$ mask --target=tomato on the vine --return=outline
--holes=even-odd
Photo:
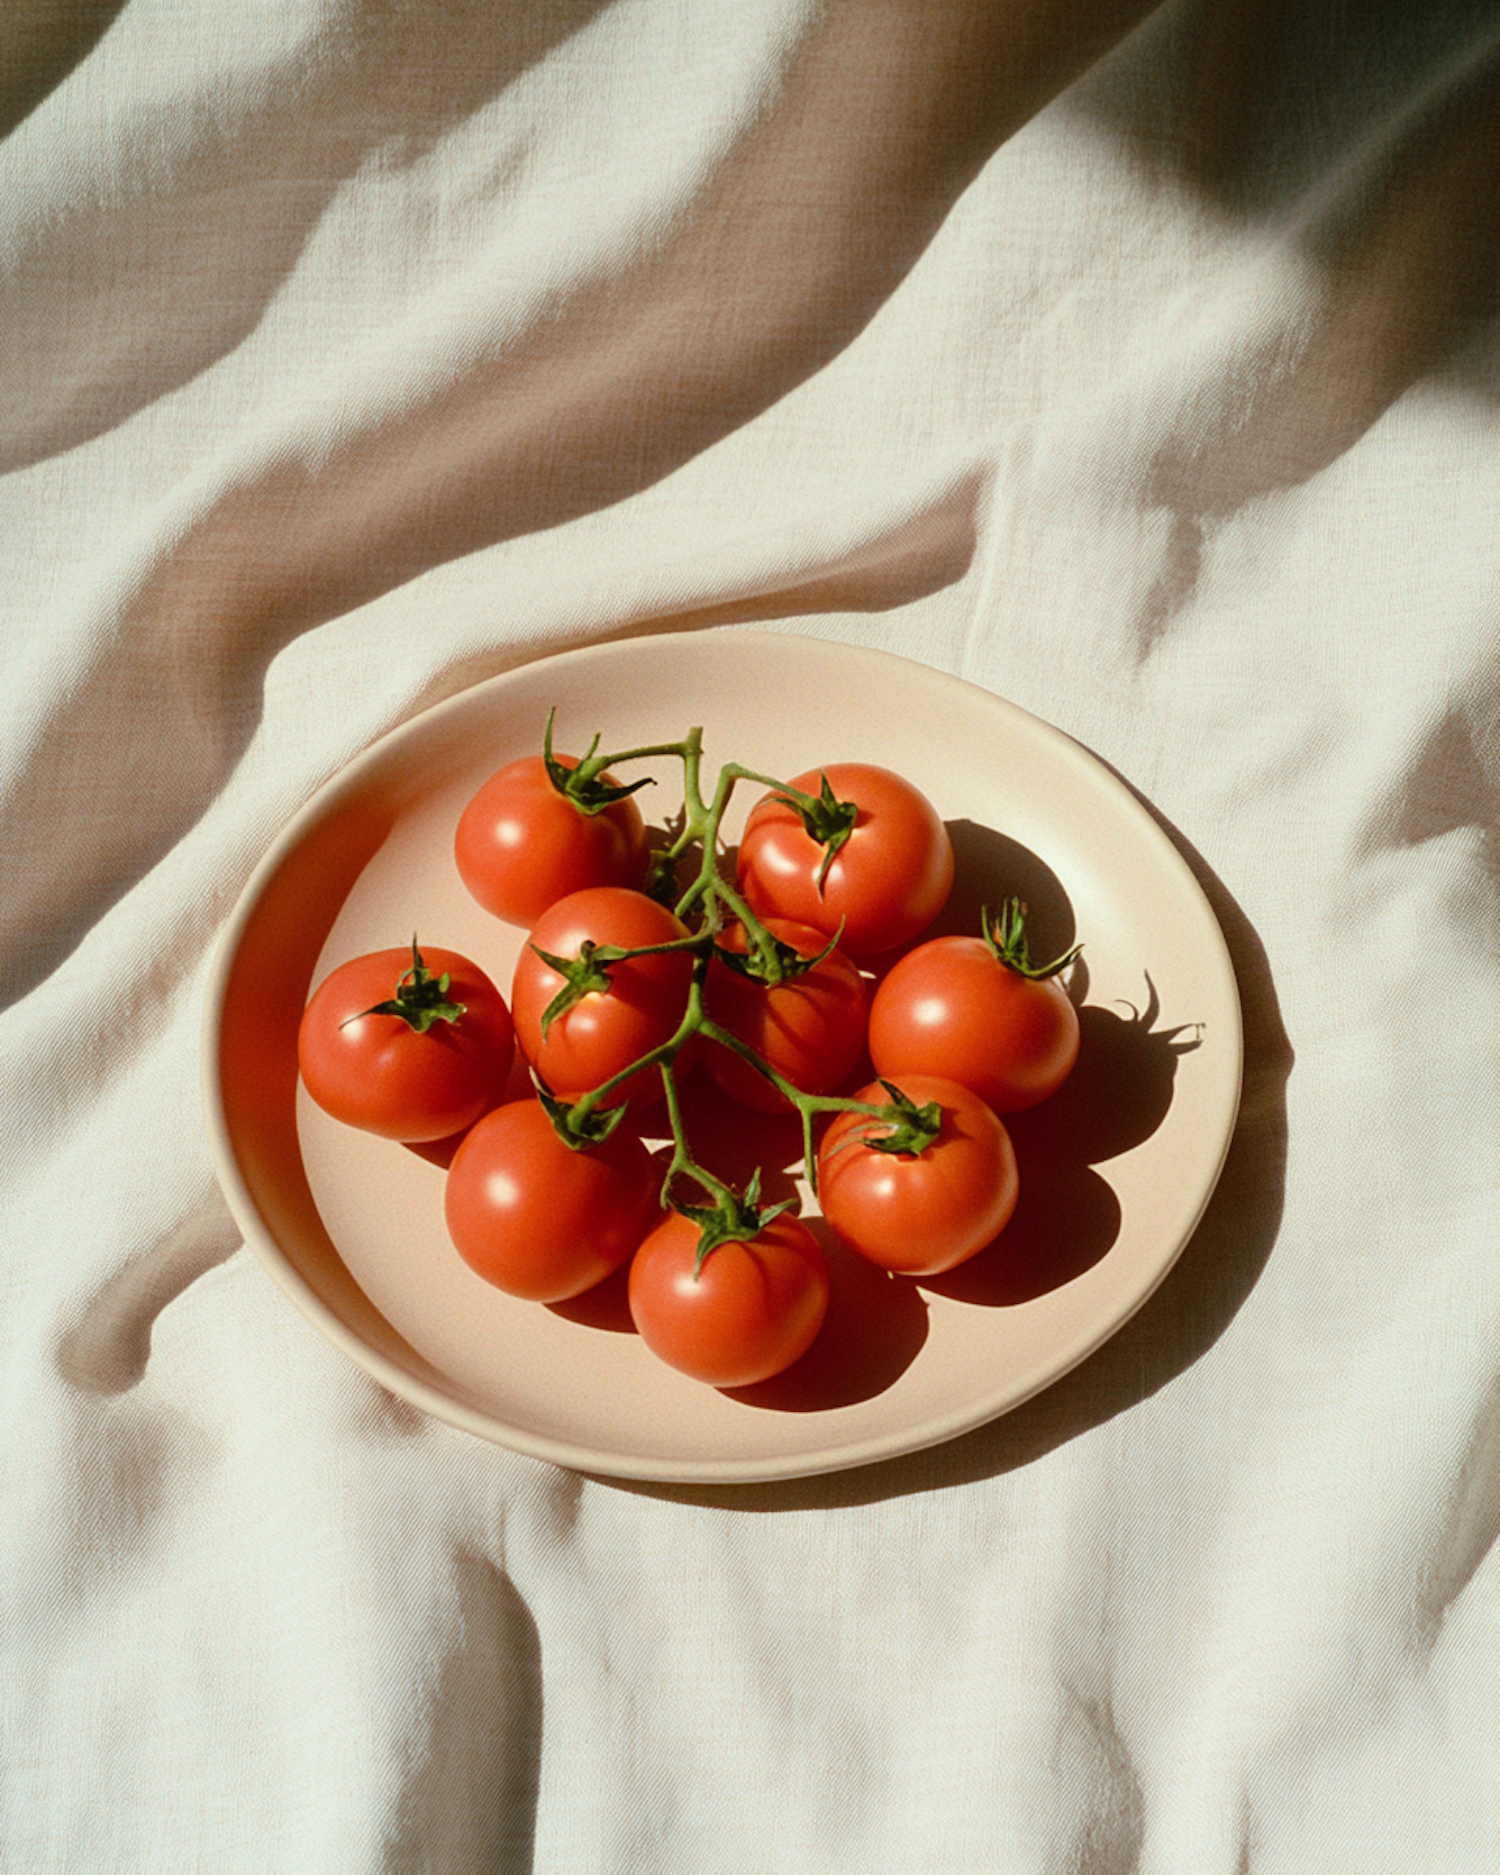
[[[802,1092],[824,1094],[837,1088],[860,1060],[864,1046],[867,999],[863,977],[837,947],[806,971],[773,986],[742,974],[716,957],[710,966],[704,1000],[709,1017],[743,1041]],[[708,1069],[723,1091],[740,1103],[761,1111],[790,1111],[790,1103],[746,1061],[721,1044],[709,1043],[703,1052]],[[829,942],[824,933],[790,920],[769,917],[763,921],[772,936],[804,958],[817,958]],[[750,947],[743,927],[736,923],[722,930],[716,940],[716,949],[744,956]]]
[[[803,810],[783,795],[767,794],[751,810],[739,846],[737,885],[758,917],[784,916],[833,936],[842,926],[841,947],[854,958],[878,954],[908,941],[928,925],[946,902],[954,876],[954,854],[947,830],[932,803],[912,784],[886,768],[864,763],[840,763],[798,777],[788,785],[820,803],[811,820],[826,828],[826,837],[816,837]]]
[[[991,1242],[1011,1217],[1019,1191],[1015,1155],[1005,1127],[978,1095],[946,1079],[911,1075],[900,1080],[900,1091],[918,1108],[934,1102],[941,1108],[941,1127],[934,1141],[917,1154],[882,1151],[877,1142],[892,1131],[888,1123],[850,1111],[834,1115],[818,1153],[818,1187],[825,1221],[848,1246],[883,1268],[915,1276],[938,1274],[961,1263]],[[888,1090],[878,1082],[854,1096],[864,1104],[887,1102]]]
[[[823,1323],[830,1291],[826,1262],[815,1237],[803,1222],[785,1212],[769,1218],[748,1241],[729,1240],[718,1243],[697,1268],[700,1224],[674,1211],[641,1243],[629,1270],[629,1305],[635,1325],[654,1354],[678,1370],[717,1388],[747,1386],[781,1372],[807,1351]]]
[[[317,989],[300,1018],[297,1055],[303,1080],[314,1101],[336,1119],[386,1138],[415,1144],[445,1138],[467,1127],[500,1098],[514,1056],[512,1022],[503,997],[477,965],[456,952],[432,947],[420,954],[415,945],[363,955],[336,968]]]
[[[687,936],[686,928],[672,913],[640,892],[618,887],[598,887],[574,893],[552,905],[538,921],[518,959],[512,991],[512,1007],[518,1041],[527,1060],[559,1099],[576,1100],[672,1037],[685,1011],[692,969],[691,957],[682,950],[606,964],[596,983],[542,1028],[547,1011],[568,982],[540,953],[570,962],[586,947],[611,946],[628,949],[669,943]],[[653,1098],[661,1089],[658,1075],[650,1069],[622,1084],[609,1101]]]
[[[899,960],[883,980],[872,1002],[869,1025],[870,1056],[879,1075],[899,1081],[906,1075],[937,1075],[969,1087],[999,1113],[1017,1112],[1039,1103],[1057,1090],[1073,1068],[1080,1046],[1079,1018],[1058,976],[1074,952],[1039,970],[1031,966],[1025,950],[1024,909],[1012,900],[984,937],[945,936],[927,941]]]
[[[549,772],[544,756],[524,756],[501,767],[475,794],[460,817],[455,836],[455,859],[462,879],[473,897],[490,912],[512,923],[529,926],[555,901],[576,891],[597,886],[639,887],[644,879],[649,855],[643,818],[633,798],[622,796],[589,812],[560,790]],[[552,760],[564,769],[576,769],[579,758],[557,754]],[[598,781],[613,784],[607,772]]]
[[[576,1296],[610,1275],[629,1257],[658,1215],[660,1171],[639,1138],[618,1128],[600,1143],[574,1150],[560,1138],[539,1099],[524,1099],[493,1109],[468,1132],[453,1159],[445,1190],[445,1212],[450,1238],[467,1264],[488,1281],[512,1295],[549,1304]]]

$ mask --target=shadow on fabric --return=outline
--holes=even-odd
[[[389,1875],[437,1869],[485,1871],[485,1875],[525,1875],[532,1869],[541,1762],[542,1712],[541,1646],[536,1624],[519,1593],[500,1569],[481,1555],[463,1555],[455,1559],[456,1639],[422,1705],[429,1727],[398,1801],[399,1831],[383,1852],[381,1867]]]
[[[267,666],[292,639],[451,559],[594,512],[651,486],[768,408],[846,349],[902,280],[991,152],[1150,9],[1150,0],[1090,0],[1087,18],[1059,36],[1047,19],[971,0],[871,0],[858,8],[810,9],[759,109],[734,130],[695,192],[650,236],[597,253],[579,278],[520,307],[479,294],[466,327],[435,352],[429,335],[406,332],[378,375],[333,384],[326,404],[288,414],[286,427],[247,439],[168,515],[92,634],[95,648],[36,726],[25,774],[0,811],[0,847],[30,854],[28,871],[11,879],[0,953],[22,955],[12,933],[77,929],[146,874],[206,811],[256,732]],[[54,801],[77,791],[109,796],[108,822],[76,816],[70,854],[37,854],[25,834]],[[181,207],[183,302],[196,304],[205,239],[211,275],[225,234],[190,202]],[[315,188],[332,187],[367,150],[356,143],[317,153]],[[401,86],[421,99],[443,77],[425,44]],[[111,405],[93,359],[69,356],[90,407]],[[105,302],[111,345],[140,343],[126,303]],[[162,727],[125,745],[114,729],[129,711]],[[74,392],[74,376],[31,362],[31,383]],[[381,119],[379,134],[399,151],[402,125]],[[95,315],[75,296],[68,328]],[[590,12],[583,4],[561,16],[577,26]],[[328,106],[356,109],[342,88]],[[281,161],[273,136],[261,160]]]
[[[1076,107],[1108,125],[1152,170],[1190,188],[1237,224],[1272,234],[1310,263],[1310,293],[1235,373],[1235,388],[1254,378],[1251,397],[1220,395],[1215,409],[1196,407],[1147,466],[1137,501],[1173,517],[1163,571],[1138,620],[1140,656],[1147,657],[1195,595],[1213,527],[1261,497],[1299,487],[1340,459],[1409,389],[1428,380],[1493,402],[1498,382],[1491,353],[1500,283],[1500,18],[1490,0],[1311,0],[1196,0],[1166,9],[1077,92]]]
[[[22,221],[0,292],[10,345],[0,368],[0,471],[21,469],[86,443],[207,371],[253,333],[296,268],[339,192],[373,164],[408,173],[605,8],[608,0],[552,0],[497,9],[483,0],[446,0],[439,26],[428,5],[399,1],[376,9],[345,8],[339,20],[309,9],[250,89],[231,58],[219,72],[211,111],[163,96],[148,135],[124,108],[118,125],[97,124],[91,157],[108,177],[97,201],[72,200],[64,211]],[[0,12],[0,136],[12,129],[87,57],[123,8],[123,0],[20,0],[20,13]],[[211,59],[207,38],[196,55]]]
[[[48,871],[29,879],[19,865],[9,878],[0,918],[0,1010],[21,999],[48,978],[80,944],[98,920],[199,817],[202,803],[161,787],[129,825],[81,815],[53,826],[47,849]],[[978,472],[959,479],[887,537],[866,543],[807,581],[665,616],[658,612],[590,639],[599,642],[830,612],[883,612],[909,604],[963,577],[974,557],[984,476]],[[410,699],[409,717],[509,667],[490,649],[475,658],[448,662],[431,686]],[[516,649],[511,666],[577,647],[577,637],[561,635],[554,641],[532,640]],[[46,810],[47,788],[36,769],[37,779],[18,778],[13,795],[39,815]],[[79,730],[75,715],[55,725],[58,748],[50,774],[58,773]],[[194,724],[209,740],[228,748],[241,733],[213,730],[211,714],[194,713]],[[134,651],[126,650],[112,662],[112,681],[116,703],[127,682]],[[152,763],[164,757],[160,742],[142,737],[129,745],[130,758]],[[101,680],[97,699],[102,712],[108,705],[109,687]],[[174,746],[178,755],[195,740],[185,734]],[[246,714],[253,717],[256,705],[247,699]],[[99,747],[109,746],[101,727]]]
[[[126,0],[9,0],[0,24],[0,140],[9,134],[85,59],[123,8]]]

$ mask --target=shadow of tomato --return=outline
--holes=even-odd
[[[1118,1238],[1121,1222],[1121,1204],[1107,1181],[1084,1163],[1064,1158],[1056,1159],[1017,1150],[1021,1192],[1011,1222],[988,1247],[947,1273],[919,1279],[922,1288],[955,1300],[990,1308],[1026,1303],[1077,1278],[1103,1258]]]
[[[808,1352],[783,1373],[748,1387],[724,1390],[730,1398],[764,1410],[801,1413],[824,1411],[872,1399],[892,1386],[915,1360],[928,1335],[927,1303],[911,1283],[880,1269],[844,1248],[821,1218],[807,1218],[806,1222],[824,1248],[830,1274],[830,1302],[823,1326]]]
[[[1033,850],[1000,831],[964,818],[944,822],[954,850],[955,874],[949,897],[935,919],[906,945],[860,960],[873,989],[903,955],[938,936],[980,936],[985,912],[996,913],[1007,897],[1018,896],[1027,906],[1027,926],[1031,955],[1037,959],[1062,955],[1076,941],[1075,916],[1067,893],[1056,873]]]
[[[1141,1011],[1127,1004],[1128,1017],[1104,1006],[1087,1005],[1079,1010],[1080,1050],[1073,1072],[1057,1093],[1037,1107],[1005,1119],[1020,1154],[1024,1148],[1093,1165],[1134,1148],[1152,1136],[1164,1121],[1173,1097],[1177,1060],[1201,1044],[1194,1023],[1160,1030],[1153,1028],[1161,1008],[1149,975],[1145,979],[1149,999]]]
[[[822,1411],[867,1400],[886,1390],[911,1366],[927,1337],[927,1307],[912,1284],[880,1270],[845,1249],[818,1217],[807,1221],[826,1252],[830,1277],[830,1307],[818,1337],[806,1354],[783,1373],[748,1387],[724,1390],[730,1398],[764,1410],[800,1413]],[[585,1327],[612,1333],[636,1333],[628,1302],[629,1264],[579,1297],[548,1305],[553,1314]]]
[[[693,1157],[739,1191],[745,1189],[757,1169],[761,1174],[762,1202],[773,1205],[794,1197],[802,1160],[801,1122],[795,1113],[765,1113],[741,1105],[724,1093],[700,1063],[683,1080],[680,1091],[685,1130]],[[689,1180],[682,1180],[674,1195],[698,1204],[703,1199]]]
[[[1106,1179],[1092,1167],[1145,1142],[1161,1125],[1171,1105],[1178,1057],[1200,1045],[1194,1025],[1156,1030],[1160,1002],[1147,976],[1148,1004],[1124,1016],[1099,1005],[1080,1009],[1080,1053],[1072,1074],[1057,1093],[1035,1108],[1005,1118],[1016,1152],[1021,1189],[1016,1211],[1006,1229],[978,1255],[942,1276],[923,1279],[923,1287],[950,1298],[984,1306],[1011,1306],[1034,1299],[1082,1275],[1108,1253],[1118,1238],[1122,1220],[1119,1200]]]
[[[628,1288],[630,1264],[628,1259],[616,1272],[578,1296],[546,1305],[552,1313],[579,1325],[607,1332],[633,1334],[637,1332],[629,1307]]]
[[[445,1171],[450,1167],[455,1154],[470,1128],[465,1128],[441,1139],[424,1142],[404,1142],[405,1150]],[[534,1093],[529,1070],[520,1050],[515,1050],[506,1082],[494,1104],[498,1106],[531,1097]]]

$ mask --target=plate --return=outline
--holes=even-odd
[[[1238,1108],[1242,1049],[1236,981],[1219,927],[1192,874],[1150,815],[1107,769],[1066,735],[980,688],[884,652],[778,633],[725,630],[613,642],[539,661],[450,698],[374,744],[308,801],[253,873],[216,954],[205,1020],[206,1115],[219,1178],[239,1226],[273,1277],[316,1326],[396,1395],[472,1434],[580,1471],[667,1482],[760,1482],[852,1467],[942,1442],[1014,1408],[1083,1360],[1139,1308],[1175,1261],[1204,1210],[1224,1161]],[[701,1386],[658,1363],[629,1328],[616,1283],[558,1310],[509,1299],[469,1271],[448,1242],[442,1216],[443,1169],[417,1153],[336,1124],[312,1105],[297,1082],[294,1038],[312,986],[344,958],[421,936],[473,956],[506,991],[524,934],[486,915],[465,893],[451,858],[452,831],[464,803],[499,764],[535,749],[553,704],[558,748],[647,746],[704,726],[707,778],[725,760],[788,777],[825,762],[872,759],[903,772],[928,794],[953,829],[960,877],[939,929],[973,929],[980,903],[1017,891],[1031,903],[1038,953],[1082,938],[1083,1048],[1075,1075],[1055,1100],[1013,1122],[1024,1193],[1015,1220],[993,1247],[948,1276],[916,1285],[834,1251],[835,1302],[815,1349],[784,1377],[731,1395]],[[703,1123],[729,1155],[755,1153],[788,1186],[797,1150],[775,1123],[747,1133],[701,1100]],[[665,819],[680,799],[673,762],[654,762],[646,816]],[[743,784],[734,804],[741,818],[758,790]]]

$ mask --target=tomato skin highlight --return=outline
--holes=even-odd
[[[449,997],[466,1010],[455,1022],[438,1019],[422,1034],[397,1015],[363,1013],[393,997],[399,980],[413,967],[410,946],[362,955],[339,966],[323,981],[307,1004],[298,1029],[298,1059],[303,1081],[315,1102],[335,1119],[385,1138],[414,1144],[443,1139],[466,1128],[500,1098],[514,1056],[513,1025],[505,1001],[488,977],[468,958],[449,950],[429,946],[421,955],[433,977],[450,974]]]
[[[829,1093],[841,1084],[862,1056],[868,1000],[864,980],[852,962],[837,948],[810,971],[772,987],[742,976],[715,958],[705,988],[705,1008],[714,1020],[751,1046],[793,1085],[810,1094]],[[749,1064],[719,1044],[708,1043],[704,1051],[705,1065],[723,1091],[741,1104],[763,1112],[790,1112],[791,1104]],[[787,919],[769,918],[764,921],[773,935],[805,957],[816,957],[828,941],[824,933]],[[748,944],[742,927],[736,924],[719,933],[718,946],[744,954]]]
[[[1078,1015],[1059,978],[1029,979],[998,960],[981,937],[948,936],[929,940],[898,961],[883,980],[872,1002],[869,1024],[870,1055],[879,1076],[899,1082],[907,1075],[932,1075],[956,1081],[975,1092],[999,1113],[1019,1112],[1047,1098],[1061,1086],[1076,1062],[1080,1037]]]
[[[765,796],[751,809],[738,851],[737,882],[752,910],[762,919],[781,915],[833,936],[843,924],[840,947],[853,958],[871,956],[911,940],[933,920],[947,899],[954,877],[954,852],[944,824],[927,797],[895,772],[869,763],[838,763],[797,777],[789,784],[800,792],[817,797],[825,773],[837,799],[856,801],[861,812],[850,836],[830,864],[820,893],[816,879],[827,849],[807,832],[796,809],[774,795]]]
[[[895,1084],[919,1107],[937,1100],[944,1110],[940,1136],[919,1156],[884,1153],[858,1143],[862,1130],[880,1124],[854,1112],[837,1114],[824,1136],[818,1155],[819,1192],[825,1221],[850,1248],[885,1269],[913,1276],[935,1275],[957,1266],[989,1244],[1008,1222],[1019,1194],[1014,1150],[1003,1124],[978,1096],[953,1081],[910,1074]],[[854,1097],[866,1103],[882,1103],[889,1098],[878,1082]]]
[[[632,1317],[647,1346],[664,1362],[695,1379],[719,1388],[746,1386],[780,1373],[806,1352],[821,1327],[828,1306],[829,1280],[823,1252],[807,1226],[785,1212],[769,1220],[750,1243],[728,1241],[715,1246],[695,1277],[694,1268],[701,1231],[696,1223],[674,1211],[641,1243],[629,1272],[629,1303]]]
[[[574,1101],[671,1037],[685,1011],[692,970],[691,955],[683,952],[633,959],[609,966],[611,990],[588,994],[551,1022],[545,1041],[542,1036],[542,1016],[563,985],[563,978],[537,955],[538,950],[566,959],[576,956],[585,940],[627,948],[661,944],[687,936],[687,929],[671,912],[639,892],[619,887],[597,887],[574,893],[552,905],[537,922],[518,960],[511,995],[517,1040],[527,1060],[559,1098]],[[647,1070],[616,1089],[607,1104],[654,1099],[661,1091],[656,1070]]]
[[[539,1101],[530,1098],[498,1107],[476,1122],[455,1153],[445,1189],[445,1215],[451,1240],[470,1269],[508,1294],[543,1304],[570,1299],[608,1277],[631,1255],[658,1215],[660,1171],[638,1137],[618,1130],[598,1146],[575,1152],[560,1140]]]
[[[456,865],[470,894],[488,911],[511,923],[530,927],[552,903],[576,891],[597,886],[639,887],[645,877],[649,847],[642,816],[632,796],[612,803],[593,816],[583,813],[552,784],[543,757],[531,754],[503,766],[475,793],[458,821],[454,847]],[[577,767],[578,757],[556,755],[554,759],[567,768]]]

